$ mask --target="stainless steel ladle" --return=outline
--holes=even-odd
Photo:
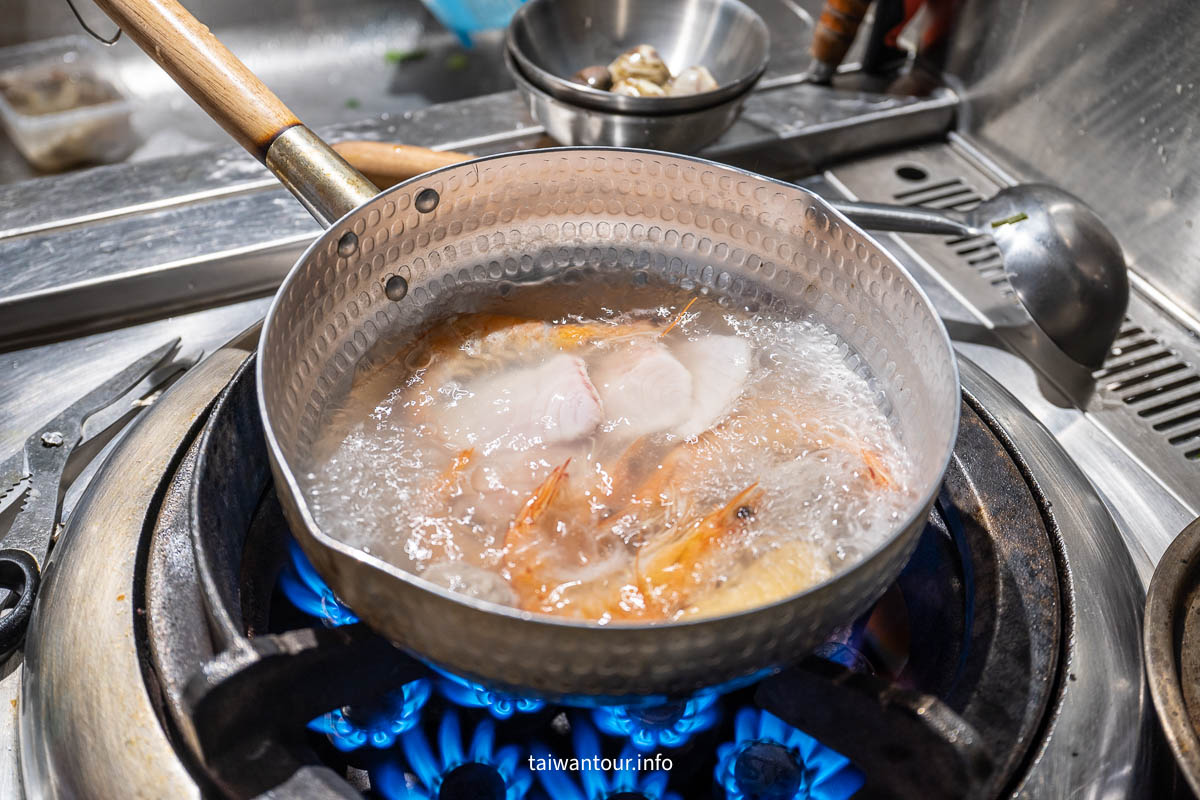
[[[1035,323],[1067,356],[1092,369],[1100,368],[1121,326],[1129,299],[1129,280],[1125,259],[1119,243],[1093,210],[1080,199],[1051,185],[1027,184],[1007,187],[969,212],[869,203],[834,201],[830,204],[857,224],[869,229],[894,232],[991,237],[1000,251],[1004,269],[1016,295]]]

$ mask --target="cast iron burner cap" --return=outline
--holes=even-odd
[[[486,764],[469,762],[454,769],[447,774],[442,783],[438,793],[438,800],[505,800],[507,788],[503,779],[496,769]]]
[[[802,768],[788,749],[777,742],[752,742],[737,757],[734,767],[734,777],[746,800],[789,800],[797,796],[803,779]]]

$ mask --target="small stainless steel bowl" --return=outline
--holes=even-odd
[[[761,78],[769,60],[769,31],[758,14],[739,0],[528,0],[514,15],[507,31],[508,48],[527,79],[549,95],[573,105],[612,112],[646,115],[675,113],[714,106],[745,93]],[[622,53],[639,44],[648,44],[656,48],[673,75],[692,65],[706,66],[720,85],[710,92],[662,98],[630,97],[588,87],[569,80],[580,69],[594,65],[606,65]]]
[[[687,110],[672,114],[641,115],[617,113],[575,105],[552,96],[533,84],[521,71],[511,51],[506,51],[505,60],[520,93],[527,103],[531,114],[545,129],[549,136],[564,145],[606,146],[630,147],[693,154],[719,137],[737,118],[748,91],[712,106],[698,110]]]

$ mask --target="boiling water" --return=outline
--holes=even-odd
[[[779,599],[828,578],[878,547],[912,505],[911,465],[866,381],[847,366],[845,344],[820,325],[731,311],[704,298],[686,310],[671,304],[623,311],[604,307],[555,319],[486,315],[461,316],[431,331],[414,350],[361,379],[326,421],[305,486],[317,523],[330,535],[457,591],[534,611],[600,621],[653,621],[730,612]]]

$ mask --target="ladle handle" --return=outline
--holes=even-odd
[[[862,227],[872,230],[906,233],[970,236],[976,235],[981,232],[970,225],[965,217],[955,212],[918,207],[875,203],[842,201],[829,201],[831,206]]]
[[[451,151],[435,151],[424,147],[377,141],[350,140],[335,143],[332,148],[380,188],[385,188],[423,173],[471,159],[472,155]]]
[[[293,112],[202,24],[175,0],[96,0],[96,4],[217,122],[242,146],[266,164],[324,226],[329,224],[379,191],[349,164],[300,123]]]

